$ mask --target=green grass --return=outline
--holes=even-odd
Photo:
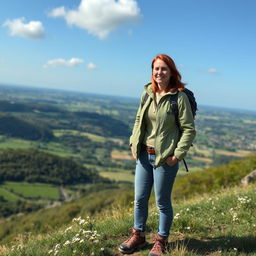
[[[129,171],[123,171],[113,172],[109,171],[111,172],[105,172],[103,171],[99,173],[102,177],[109,178],[110,180],[121,181],[134,182],[134,175]]]
[[[101,136],[90,133],[77,131],[78,130],[54,130],[54,136],[59,137],[63,135],[67,135],[82,136],[88,137],[90,139],[95,142],[100,142],[104,143],[109,140],[108,138]]]
[[[41,198],[55,200],[59,200],[60,196],[59,188],[55,186],[47,184],[34,183],[18,182],[4,182],[0,187],[1,189],[1,186],[5,188],[9,191],[24,198],[31,198],[29,199]]]
[[[0,186],[0,196],[1,196],[6,200],[11,202],[15,202],[19,200],[20,200],[22,199],[18,196],[7,190],[1,185]]]
[[[3,148],[9,148],[18,149],[16,148],[25,149],[30,148],[32,147],[34,143],[30,141],[19,139],[7,138],[9,139],[5,139],[5,140],[0,142],[0,149]]]
[[[256,189],[254,185],[246,188],[237,187],[230,189],[222,190],[217,193],[207,194],[185,201],[181,201],[174,205],[175,215],[171,235],[169,239],[170,249],[165,255],[184,255],[188,256],[219,255],[235,256],[236,255],[256,255]],[[129,229],[132,225],[133,219],[132,209],[116,207],[93,217],[93,219],[85,217],[74,219],[72,223],[58,230],[44,236],[30,237],[27,235],[18,237],[12,248],[5,246],[0,247],[0,254],[4,256],[10,256],[35,255],[39,256],[52,255],[60,255],[64,256],[77,255],[120,255],[117,250],[117,246],[126,239],[129,233]],[[158,222],[158,210],[152,205],[150,208],[150,212],[147,229],[147,239],[149,244],[136,255],[147,256],[152,245],[151,241],[157,230]]]

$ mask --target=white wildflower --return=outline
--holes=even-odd
[[[80,241],[81,239],[79,237],[75,237],[72,239],[72,243],[75,243]]]
[[[246,196],[242,197],[238,197],[238,201],[242,204],[250,203],[251,201],[251,199]]]
[[[56,249],[54,250],[58,250],[61,246],[60,244],[56,244],[54,248]]]
[[[178,219],[180,217],[180,213],[177,213],[174,217],[174,219]]]
[[[69,231],[73,228],[73,226],[68,226],[70,227],[66,228],[65,232],[64,230],[65,233]]]
[[[79,225],[82,225],[86,223],[87,222],[83,219],[82,219],[80,220],[79,221]]]
[[[83,230],[83,234],[90,234],[93,233],[89,230]]]
[[[66,246],[70,244],[71,243],[68,239],[64,244],[64,246]]]
[[[237,214],[238,213],[234,212],[232,218],[233,216],[233,221],[237,221],[238,219]]]

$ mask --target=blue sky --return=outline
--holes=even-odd
[[[256,110],[256,0],[160,0],[156,1],[144,0],[28,0],[9,0],[1,2],[0,17],[0,83],[62,89],[104,94],[139,97],[145,84],[150,80],[151,72],[150,66],[153,58],[160,53],[166,53],[174,59],[189,89],[193,90],[197,98],[199,105],[207,105]]]

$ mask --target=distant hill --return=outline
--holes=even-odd
[[[97,113],[86,112],[82,111],[84,112],[74,112],[70,113],[71,117],[73,116],[73,118],[78,119],[78,122],[81,122],[82,126],[82,130],[83,129],[88,132],[92,132],[96,134],[101,135],[105,137],[126,137],[130,135],[130,129],[128,125],[123,122],[112,117],[108,115],[99,114]]]
[[[7,150],[0,151],[0,182],[7,181],[17,181],[38,182],[64,185],[71,184],[91,183],[102,182],[107,182],[107,180],[101,177],[94,171],[90,170],[79,164],[70,159],[60,157],[33,149],[19,150],[15,150],[9,149]]]
[[[36,124],[30,121],[26,121],[13,116],[12,115],[0,113],[0,134],[29,140],[38,140],[47,141],[53,138],[53,134],[49,128],[42,125]]]
[[[51,129],[33,123],[36,116],[37,122],[41,120],[43,124],[47,123],[52,129],[77,129],[81,131],[90,132],[106,137],[108,136],[113,137],[128,137],[130,133],[130,127],[122,121],[114,118],[112,116],[86,111],[67,111],[51,104],[28,102],[19,102],[3,100],[0,100],[0,112],[4,112],[0,116],[0,133],[13,137],[16,137],[31,140],[48,140],[54,138],[50,130]]]
[[[5,112],[30,112],[34,111],[49,112],[62,112],[62,110],[55,106],[49,104],[35,103],[25,103],[9,101],[4,100],[0,100],[0,111]]]

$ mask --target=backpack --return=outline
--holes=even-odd
[[[175,94],[170,96],[170,101],[172,113],[175,115],[175,119],[176,123],[179,128],[181,134],[181,130],[178,117],[179,112],[178,107],[178,93]],[[183,91],[187,96],[188,97],[192,112],[193,117],[195,120],[196,112],[198,111],[197,104],[194,94],[192,91],[186,88]],[[141,102],[141,106],[142,108],[149,96],[147,92]],[[187,172],[189,171],[185,160],[183,157],[183,162],[185,166],[185,168]],[[193,144],[192,145],[193,147]]]

